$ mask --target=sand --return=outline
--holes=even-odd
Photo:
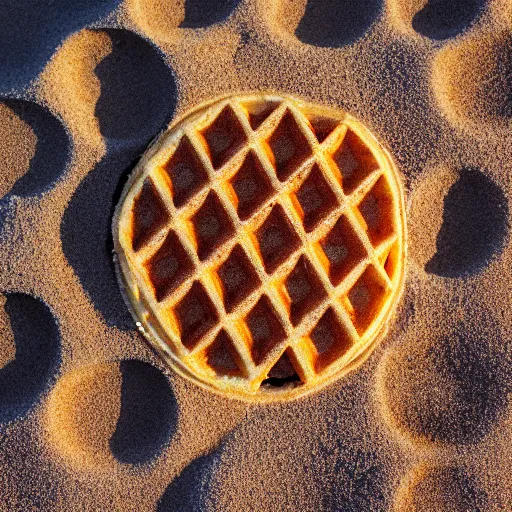
[[[511,510],[512,480],[510,476],[512,419],[509,397],[512,384],[512,245],[510,240],[512,124],[511,0],[388,0],[363,2],[326,0],[175,0],[93,1],[87,9],[60,0],[33,10],[23,1],[1,12],[4,71],[0,77],[0,390],[0,510],[160,510],[278,510],[423,511]],[[249,406],[205,391],[167,370],[136,330],[120,295],[111,258],[110,219],[127,176],[152,139],[173,120],[200,102],[224,93],[268,90],[300,96],[309,101],[346,109],[369,127],[390,151],[403,177],[407,205],[409,252],[404,294],[387,336],[367,361],[353,373],[310,397],[279,405]]]

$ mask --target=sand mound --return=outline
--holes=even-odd
[[[436,55],[432,65],[432,90],[441,110],[448,119],[461,129],[482,130],[501,130],[510,128],[512,116],[512,37],[507,30],[486,35],[475,35],[447,45]]]
[[[95,75],[95,68],[112,50],[111,40],[106,33],[89,30],[82,30],[66,40],[49,62],[41,76],[41,87],[48,102],[63,117],[76,142],[97,146],[102,151],[104,143],[100,133],[99,123],[95,116],[94,110],[101,93],[101,86],[99,78]]]
[[[405,477],[398,490],[393,508],[394,512],[436,512],[440,511],[461,512],[472,510],[487,510],[488,500],[487,493],[475,476],[470,474],[463,468],[452,466],[430,466],[426,464],[421,464]]]
[[[13,186],[15,182],[29,170],[30,163],[36,152],[37,137],[29,125],[22,119],[5,103],[0,103],[0,137],[2,141],[2,159],[0,159],[0,174],[3,178],[0,182],[0,198],[9,192]]]
[[[490,312],[475,318],[464,318],[461,310],[454,315],[449,331],[445,327],[436,333],[436,325],[430,320],[430,326],[420,330],[418,321],[411,329],[404,343],[390,350],[381,363],[378,385],[384,414],[391,426],[415,443],[466,444],[475,444],[490,432],[506,409],[509,384],[506,375],[510,367],[510,357],[507,353],[508,349],[501,345],[501,333]]]
[[[66,463],[70,463],[77,469],[100,469],[116,463],[111,451],[109,442],[115,431],[116,423],[120,412],[122,379],[118,363],[105,364],[92,365],[72,371],[61,378],[53,389],[46,406],[45,422],[49,442]]]

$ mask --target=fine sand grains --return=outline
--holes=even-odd
[[[52,59],[41,76],[41,86],[45,91],[45,97],[49,99],[51,105],[59,113],[74,137],[75,142],[83,141],[87,144],[101,147],[104,143],[99,128],[98,121],[94,114],[95,106],[100,96],[101,85],[99,79],[94,72],[97,65],[112,51],[111,40],[105,33],[88,30],[84,30],[72,36],[65,42]]]
[[[4,367],[15,359],[16,349],[14,335],[8,316],[4,309],[4,306],[6,301],[5,297],[0,297],[0,304],[1,308],[0,315],[0,368]]]
[[[13,185],[18,180],[29,170],[30,162],[34,156],[36,150],[37,138],[30,126],[20,118],[5,104],[0,104],[0,140],[2,140],[2,156],[0,163],[0,197],[2,197],[9,192]]]
[[[0,510],[181,510],[290,510],[366,510],[377,511],[506,510],[512,500],[510,465],[512,329],[512,244],[510,239],[512,120],[510,0],[465,1],[389,0],[364,2],[324,0],[204,0],[127,0],[109,15],[65,38],[27,90],[11,91],[0,99],[0,406]],[[167,371],[134,328],[118,289],[111,258],[111,218],[127,176],[152,139],[172,120],[200,102],[221,94],[268,90],[347,110],[367,125],[391,153],[402,175],[408,204],[409,258],[403,298],[384,342],[360,369],[308,399],[273,406],[251,407],[213,395]],[[27,36],[41,31],[40,19],[25,28]]]
[[[432,64],[432,81],[434,94],[441,110],[449,120],[464,130],[480,131],[510,130],[512,119],[512,34],[509,29],[485,34],[476,34],[452,43],[441,49]]]

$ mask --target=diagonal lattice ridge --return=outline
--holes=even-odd
[[[254,94],[226,98],[200,106],[174,125],[148,151],[130,179],[114,216],[114,241],[121,284],[130,307],[143,333],[173,369],[203,386],[229,396],[255,400],[278,400],[300,396],[329,382],[353,368],[369,354],[388,324],[402,290],[406,247],[404,209],[400,178],[388,154],[362,124],[344,112],[312,105],[285,96]]]

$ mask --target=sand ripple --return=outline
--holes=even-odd
[[[62,222],[61,234],[64,253],[80,280],[109,325],[115,325],[125,329],[133,328],[133,323],[121,298],[112,262],[111,217],[125,179],[125,175],[146,146],[171,119],[176,101],[176,87],[173,73],[153,46],[132,32],[121,29],[104,29],[100,30],[83,30],[66,40],[46,68],[42,78],[41,95],[63,117],[71,131],[75,144],[75,157],[72,163],[72,173],[86,176],[74,191]],[[53,139],[50,146],[52,159],[46,157],[47,165],[57,161],[67,154],[57,137],[59,131],[53,130]]]

